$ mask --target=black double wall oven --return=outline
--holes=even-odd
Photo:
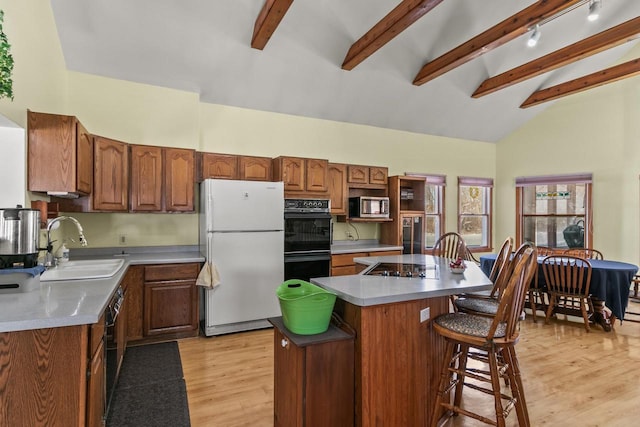
[[[285,280],[294,279],[308,280],[313,277],[326,277],[330,275],[330,252],[332,229],[330,210],[330,201],[323,199],[285,199],[284,220],[284,270]]]

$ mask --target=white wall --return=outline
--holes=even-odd
[[[10,128],[10,124],[4,117],[0,116],[0,184],[0,208],[16,207],[18,204],[27,207],[25,204],[26,198],[26,154],[25,133],[24,129],[15,126]]]

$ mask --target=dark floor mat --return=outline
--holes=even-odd
[[[126,388],[118,388],[113,397],[107,422],[107,427],[190,427],[189,413],[185,383],[183,379],[170,380]]]
[[[182,379],[183,375],[179,350],[177,342],[171,342],[133,347],[128,347],[126,351],[117,385],[117,389],[138,386],[171,380]]]

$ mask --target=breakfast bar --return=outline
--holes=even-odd
[[[391,256],[356,258],[355,260],[363,269],[359,275],[315,278],[310,281],[338,295],[334,312],[355,330],[355,426],[390,425],[425,426],[430,418],[444,350],[444,341],[435,334],[430,325],[430,319],[449,311],[449,295],[491,289],[492,283],[477,265],[469,262],[464,273],[454,273],[449,270],[448,260],[426,255],[400,255]]]

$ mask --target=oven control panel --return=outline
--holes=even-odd
[[[285,212],[330,212],[330,200],[326,199],[285,199],[285,203],[284,208]]]

